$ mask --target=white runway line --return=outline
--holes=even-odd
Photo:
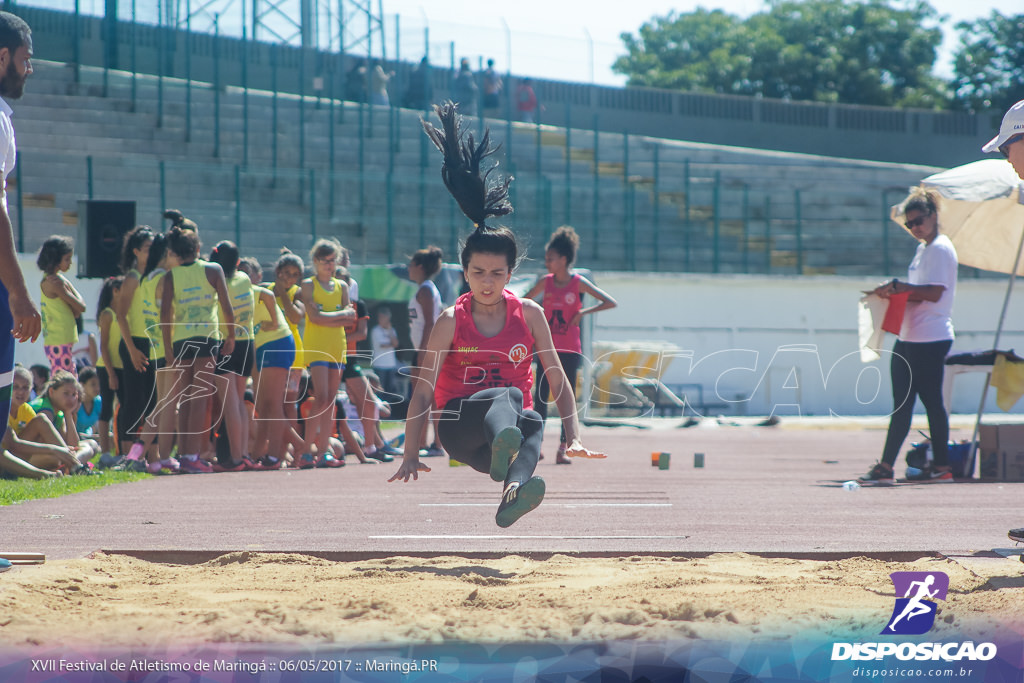
[[[690,536],[680,535],[652,536],[618,535],[603,536],[599,535],[579,536],[547,535],[449,535],[386,535],[368,536],[367,539],[382,540],[436,540],[447,539],[470,540],[508,540],[512,539],[521,540],[675,540],[688,539]]]
[[[558,507],[571,508],[594,507],[644,507],[648,508],[657,507],[672,507],[672,503],[548,503],[544,505],[545,508]],[[420,507],[493,507],[495,503],[420,503]]]

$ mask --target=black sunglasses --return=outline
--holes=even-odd
[[[931,214],[931,212],[928,213],[905,222],[904,224],[907,229],[912,229],[924,223]]]

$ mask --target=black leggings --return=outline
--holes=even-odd
[[[926,408],[935,467],[948,466],[949,419],[944,405],[942,391],[945,359],[952,345],[952,339],[934,342],[918,343],[899,341],[894,344],[891,365],[891,375],[894,404],[883,453],[882,461],[890,466],[894,465],[902,445],[910,430],[916,399],[920,398]]]
[[[100,387],[101,409],[99,417],[99,421],[110,422],[113,417],[115,396],[119,396],[121,392],[121,386],[120,381],[122,378],[121,374],[115,369],[112,371],[105,367],[97,367],[97,375]],[[119,382],[117,390],[112,389],[109,382],[110,372],[114,372]]]
[[[123,431],[136,438],[140,435],[145,417],[151,412],[155,399],[155,364],[151,360],[143,372],[138,372],[135,368],[127,348],[123,340],[119,343],[119,353],[124,364],[123,373],[124,381],[121,395],[123,400],[119,414],[119,423],[124,424]],[[131,337],[135,346],[148,360],[150,349],[150,340],[146,338]]]
[[[541,416],[542,420],[546,422],[548,411],[547,403],[550,391],[549,383],[542,365],[538,362],[537,367],[538,384],[534,396],[534,407],[537,413]],[[558,358],[567,377],[570,391],[574,392],[578,373],[582,357],[579,353],[563,351],[558,351]],[[566,437],[563,424],[560,434],[560,440],[563,445],[566,441]]]
[[[518,427],[524,437],[518,456],[510,466],[506,483],[513,481],[523,483],[531,478],[538,462],[543,431],[543,422],[539,414],[532,410],[523,410],[523,393],[516,387],[497,387],[480,391],[467,398],[453,399],[446,406],[438,423],[438,436],[442,445],[451,457],[472,467],[479,472],[489,473],[491,460],[491,444],[496,435],[506,427]]]

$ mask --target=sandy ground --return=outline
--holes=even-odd
[[[893,606],[892,571],[944,571],[950,576],[949,597],[940,607],[932,637],[985,640],[1024,631],[1024,603],[1018,599],[1021,565],[1015,557],[980,564],[981,569],[946,558],[927,558],[904,564],[859,557],[835,561],[764,558],[741,553],[718,554],[698,559],[641,556],[592,559],[555,555],[543,561],[512,555],[499,560],[395,557],[357,562],[334,562],[308,556],[241,552],[193,565],[156,564],[131,557],[98,553],[90,557],[16,568],[0,577],[0,640],[8,647],[96,645],[129,647],[213,643],[340,644],[474,642],[726,639],[736,641],[800,637],[873,639],[885,625]]]

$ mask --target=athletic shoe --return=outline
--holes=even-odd
[[[145,444],[140,441],[135,441],[131,447],[126,457],[129,460],[140,460],[145,451]]]
[[[384,463],[393,462],[394,457],[381,449],[379,448],[374,451],[365,453],[365,457]]]
[[[512,482],[506,488],[497,512],[495,520],[499,527],[506,528],[510,526],[524,515],[538,507],[544,498],[546,487],[544,480],[540,477],[534,476],[523,484]]]
[[[103,473],[94,469],[91,462],[85,462],[70,474],[82,476],[99,476]]]
[[[209,473],[213,473],[213,468],[199,457],[190,458],[186,456],[180,463],[180,472],[188,474]]]
[[[1024,528],[1015,528],[1008,531],[1008,537],[1012,540],[1018,542],[1024,542]]]
[[[491,450],[490,477],[497,482],[503,482],[507,477],[509,468],[517,456],[523,439],[521,431],[516,427],[507,427],[499,432],[492,441]]]
[[[216,461],[212,466],[212,471],[216,473],[231,472],[240,472],[246,470],[246,465],[244,461],[240,461],[236,463],[234,461],[229,465],[223,465]]]
[[[260,471],[280,470],[283,464],[283,459],[275,458],[269,455],[264,457],[252,464],[252,469]]]
[[[562,443],[559,447],[556,454],[556,464],[563,465],[572,465],[572,460],[566,456],[566,444]]]
[[[0,558],[0,573],[7,571],[11,569],[13,565],[10,561],[4,558]]]
[[[402,449],[394,447],[390,444],[386,444],[383,448],[378,449],[378,452],[382,452],[387,455],[395,457],[401,457],[404,455],[404,451]]]
[[[859,483],[887,485],[893,485],[895,481],[893,470],[880,462],[875,464],[869,473],[858,478]]]
[[[164,458],[159,461],[162,467],[169,470],[173,473],[178,473],[180,470],[180,464],[178,460],[173,457],[167,457],[169,458]]]
[[[160,461],[156,461],[147,464],[147,471],[151,474],[157,475],[161,474],[162,470],[162,465]]]
[[[939,471],[934,469],[930,466],[926,466],[915,473],[908,472],[906,476],[907,481],[934,483],[952,483],[954,480],[951,471]]]
[[[98,461],[98,466],[104,469],[113,467],[120,463],[121,458],[108,452],[101,455]]]
[[[329,453],[324,453],[316,464],[316,468],[337,468],[345,466],[344,460],[339,460]]]
[[[420,457],[440,457],[445,455],[444,451],[440,448],[435,446],[430,447],[420,451]]]
[[[313,455],[309,453],[305,453],[300,456],[298,461],[298,465],[299,469],[310,469],[316,467],[316,461]]]

